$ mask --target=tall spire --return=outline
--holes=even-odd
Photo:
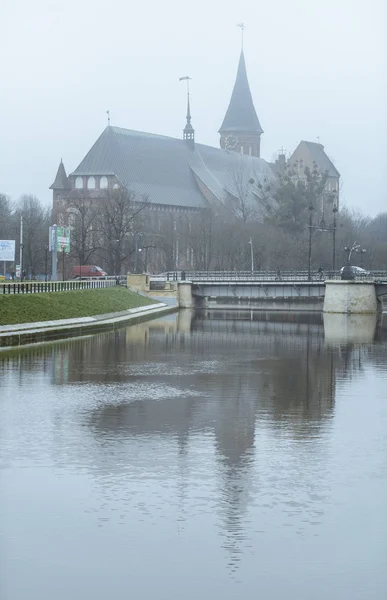
[[[187,82],[187,105],[186,124],[183,131],[183,139],[187,141],[191,147],[194,147],[195,136],[195,132],[191,122],[190,96],[189,86],[189,82],[191,78],[187,76],[179,78],[180,82],[183,80]]]
[[[222,125],[219,130],[219,133],[230,131],[247,131],[261,134],[263,132],[257,116],[253,101],[247,76],[244,54],[242,49],[240,56],[236,78],[230,102],[223,121]]]
[[[259,156],[260,152],[260,137],[263,132],[254,105],[248,80],[243,49],[241,51],[235,83],[228,108],[222,124],[219,130],[221,137],[221,147],[227,148],[227,137],[232,138],[232,143],[235,147],[229,149],[236,149],[243,153]]]

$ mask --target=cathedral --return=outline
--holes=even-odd
[[[80,197],[103,202],[110,190],[124,186],[139,199],[146,198],[150,211],[177,213],[192,213],[215,207],[220,203],[231,202],[238,203],[242,193],[247,201],[256,206],[262,186],[276,179],[279,164],[288,162],[298,168],[315,165],[324,171],[328,170],[331,189],[338,189],[340,175],[326,154],[323,145],[311,142],[301,142],[294,153],[287,160],[284,154],[280,154],[276,163],[269,163],[260,157],[262,128],[256,112],[248,80],[243,49],[240,55],[235,82],[228,107],[219,130],[219,148],[197,143],[191,115],[190,97],[188,92],[186,121],[181,139],[108,125],[78,166],[68,176],[61,160],[54,182],[50,187],[53,192],[53,217],[59,224],[66,224],[66,205]]]
[[[255,109],[248,81],[243,50],[240,56],[236,79],[230,102],[219,131],[220,135],[220,149],[197,143],[191,120],[190,102],[188,97],[186,122],[181,139],[111,126],[107,127],[75,170],[67,177],[64,165],[60,163],[55,180],[52,185],[54,214],[59,211],[63,201],[82,193],[91,198],[103,198],[105,191],[115,186],[124,185],[140,197],[146,196],[154,209],[195,210],[208,207],[213,202],[222,202],[228,194],[233,195],[233,174],[242,170],[247,178],[254,177],[264,179],[273,178],[273,172],[268,163],[260,158],[260,142],[263,131]]]

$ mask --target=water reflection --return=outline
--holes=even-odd
[[[331,314],[323,313],[324,324],[325,340],[329,344],[371,343],[375,338],[378,317],[376,314],[364,315]]]
[[[373,320],[339,319],[314,314],[195,312],[183,311],[179,314],[118,331],[0,355],[0,401],[5,399],[1,390],[22,396],[32,383],[44,382],[46,395],[34,399],[32,415],[25,406],[17,426],[6,432],[3,459],[8,462],[50,464],[61,472],[86,473],[95,486],[88,502],[87,514],[97,514],[101,528],[114,519],[110,511],[117,511],[118,524],[157,522],[160,514],[176,523],[178,535],[185,536],[195,522],[213,523],[226,555],[230,573],[236,576],[244,559],[255,552],[261,535],[273,550],[269,537],[294,540],[288,531],[301,538],[317,535],[332,507],[335,483],[327,465],[336,463],[331,449],[338,389],[380,361],[386,349],[384,333]],[[202,526],[201,535],[206,539],[206,528]]]

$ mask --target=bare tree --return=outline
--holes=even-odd
[[[8,239],[10,232],[12,220],[12,211],[11,204],[9,198],[5,195],[0,193],[0,239]]]
[[[140,236],[144,230],[145,210],[149,206],[148,196],[139,197],[133,192],[123,185],[108,191],[106,200],[103,201],[99,218],[99,228],[104,241],[104,255],[107,262],[108,273],[121,274],[122,269],[125,262],[132,254],[138,252]],[[143,243],[141,250],[146,246]]]
[[[44,265],[45,245],[48,240],[48,233],[50,218],[50,209],[44,207],[36,196],[30,194],[26,194],[21,197],[16,206],[14,217],[14,230],[19,238],[19,229],[20,217],[23,216],[23,270],[31,276],[44,271]]]
[[[99,217],[98,204],[93,200],[80,193],[78,197],[70,199],[67,206],[67,210],[68,222],[71,229],[71,254],[80,266],[88,264],[96,251],[102,248],[103,241],[101,237],[101,232],[99,226]]]

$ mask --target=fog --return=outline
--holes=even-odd
[[[48,204],[51,199],[50,187],[61,157],[68,172],[73,171],[107,124],[106,110],[110,109],[112,125],[180,137],[185,119],[185,87],[178,77],[191,76],[192,120],[198,142],[219,146],[218,131],[230,98],[241,46],[241,32],[235,25],[242,21],[246,24],[244,47],[249,80],[258,116],[264,130],[261,156],[270,161],[282,145],[290,153],[302,139],[321,142],[341,173],[342,199],[348,206],[373,215],[387,208],[384,178],[386,163],[385,139],[387,131],[385,101],[387,86],[386,9],[384,0],[324,0],[278,0],[272,3],[262,3],[255,0],[196,0],[190,3],[177,0],[152,1],[135,3],[122,0],[69,0],[62,2],[51,0],[2,0],[1,7],[0,72],[2,87],[0,98],[1,137],[0,158],[0,191],[16,199],[23,193],[32,193]]]

